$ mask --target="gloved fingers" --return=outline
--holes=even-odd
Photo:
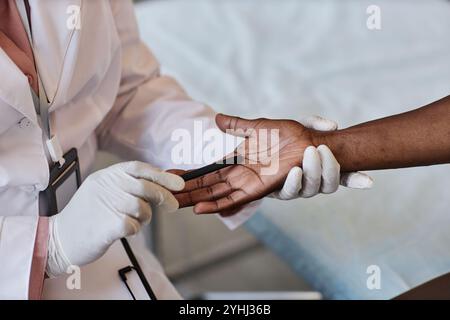
[[[340,165],[334,156],[332,152],[328,147],[324,145],[320,145],[317,149],[321,160],[322,168],[322,178],[320,190],[323,194],[328,194],[336,192],[339,187],[340,179]]]
[[[123,234],[117,236],[117,238],[120,238],[135,235],[139,232],[141,228],[141,224],[138,220],[131,216],[127,215],[125,215],[124,222],[124,228],[122,231]]]
[[[141,209],[139,201],[140,199],[133,195],[125,192],[121,192],[114,197],[114,199],[111,199],[111,205],[116,209],[110,212],[116,212],[121,220],[120,221],[122,227],[117,229],[122,231],[120,232],[125,233],[117,236],[119,237],[133,235],[138,233],[140,229],[142,221],[146,218],[140,218],[141,213],[140,211]]]
[[[302,187],[302,183],[303,171],[300,167],[293,167],[290,171],[281,190],[277,191],[272,194],[272,197],[276,198],[280,200],[290,200],[298,198],[299,193]]]
[[[300,197],[307,198],[313,197],[319,193],[321,181],[322,172],[322,168],[319,154],[316,148],[310,145],[305,151],[303,157],[303,165],[302,163],[303,170],[303,174],[302,189],[299,194]]]
[[[139,214],[138,217],[138,221],[142,224],[140,225],[145,225],[149,224],[152,218],[152,210],[151,205],[147,202],[141,199],[138,199],[138,210]]]
[[[127,201],[124,201],[122,206],[118,208],[120,212],[122,212],[126,215],[133,218],[139,222],[139,224],[147,224],[151,221],[152,215],[152,210],[150,204],[146,201],[138,197],[132,195],[127,193],[126,197],[128,197]]]
[[[179,204],[174,195],[168,190],[157,184],[144,179],[135,179],[134,183],[129,183],[125,190],[132,195],[140,198],[145,201],[149,203],[154,211],[174,212],[179,209]]]
[[[360,189],[368,189],[372,188],[373,184],[373,179],[368,175],[364,173],[360,172],[354,172],[350,173],[343,173],[341,176],[340,183],[341,185],[349,188]]]
[[[137,161],[133,161],[131,162],[127,162],[122,164],[124,171],[133,177],[139,179],[144,179],[158,184],[163,187],[172,191],[180,191],[184,189],[185,183],[183,179],[179,176],[175,174],[171,173],[165,172],[146,163]]]
[[[339,125],[335,122],[331,120],[326,119],[319,116],[305,116],[307,117],[302,117],[299,121],[301,124],[308,128],[320,131],[333,131],[337,130],[338,126]]]

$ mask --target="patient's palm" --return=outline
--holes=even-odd
[[[248,120],[222,115],[218,115],[216,120],[219,127],[228,133],[242,135],[242,130],[246,131],[246,140],[236,149],[235,153],[243,158],[243,164],[232,166],[188,182],[184,191],[176,195],[181,207],[196,205],[195,209],[196,213],[212,213],[232,210],[245,204],[264,197],[276,190],[281,188],[284,181],[291,168],[301,164],[303,154],[306,148],[312,144],[311,131],[295,121],[287,120],[270,120],[266,119]]]

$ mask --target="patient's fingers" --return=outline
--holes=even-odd
[[[322,172],[320,157],[319,153],[315,147],[311,146],[306,149],[304,153],[302,168],[303,166],[303,187],[298,196],[305,198],[309,198],[314,196],[319,193],[320,188]]]
[[[216,123],[223,132],[227,132],[227,130],[235,131],[237,130],[236,134],[230,133],[240,137],[246,137],[250,136],[257,124],[258,124],[259,120],[250,120],[232,116],[221,114],[217,114],[216,119]],[[240,133],[239,130],[243,130]]]
[[[241,190],[236,190],[227,196],[219,199],[215,201],[203,202],[196,204],[193,211],[197,214],[208,214],[226,211],[234,209],[254,200],[249,198],[248,194]]]
[[[226,210],[219,213],[222,218],[227,218],[235,215],[244,209],[244,207],[240,206],[242,207],[236,207],[238,208]]]
[[[320,190],[323,194],[328,194],[336,192],[339,187],[340,177],[340,166],[338,162],[329,148],[324,145],[322,145],[317,148],[321,161],[322,165],[322,178]]]
[[[207,187],[221,182],[225,182],[228,174],[233,167],[228,167],[214,172],[186,182],[185,187],[182,192],[185,192],[199,189]]]
[[[198,189],[192,191],[175,194],[175,197],[178,201],[181,207],[187,207],[192,206],[200,202],[212,201],[224,197],[228,195],[233,191],[230,185],[226,183],[223,182],[216,184],[204,188]]]
[[[188,172],[189,172],[189,171],[178,169],[169,169],[171,170],[167,170],[166,172],[174,174],[180,176]]]

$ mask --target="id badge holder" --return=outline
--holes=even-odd
[[[50,177],[49,184],[46,190],[43,192],[46,199],[47,207],[46,213],[48,216],[52,216],[60,212],[64,208],[81,185],[81,179],[80,168],[77,151],[75,148],[69,151],[63,156],[65,161],[62,167],[59,163],[53,164],[50,168]]]

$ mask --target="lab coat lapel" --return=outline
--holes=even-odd
[[[0,86],[0,98],[5,103],[22,114],[32,122],[37,125],[37,117],[32,98],[31,91],[27,78],[9,57],[4,50],[0,48],[0,69],[2,72],[2,82]]]
[[[76,8],[79,8],[81,13],[83,0],[29,0],[31,11],[31,20],[33,36],[33,44],[37,66],[48,97],[53,107],[58,96],[58,92],[65,72],[67,67],[66,60],[68,53],[74,50],[78,50],[78,46],[73,44],[78,42],[78,31],[72,23]]]

